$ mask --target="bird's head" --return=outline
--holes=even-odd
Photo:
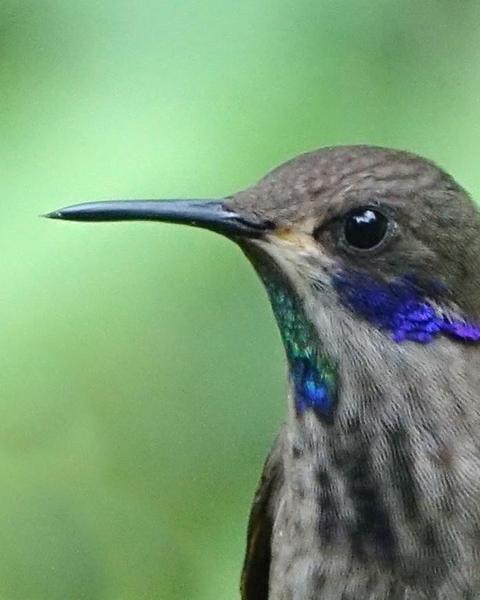
[[[220,201],[122,201],[75,205],[48,215],[54,218],[85,221],[147,220],[175,222],[203,227],[226,235],[240,245],[260,275],[268,291],[287,352],[296,400],[296,414],[312,410],[330,422],[335,414],[339,387],[362,389],[361,374],[349,381],[341,375],[349,369],[378,381],[378,388],[389,370],[410,370],[419,381],[445,366],[451,348],[468,346],[480,341],[480,271],[476,266],[480,249],[480,218],[467,193],[448,175],[429,161],[405,152],[365,146],[327,148],[302,155],[276,169],[251,188]]]

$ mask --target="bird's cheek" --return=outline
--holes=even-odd
[[[280,227],[273,232],[267,235],[267,239],[272,243],[281,246],[292,249],[297,252],[307,252],[312,253],[317,250],[317,244],[313,237],[299,229],[287,227]]]
[[[326,256],[325,250],[311,235],[296,229],[286,228],[278,228],[273,232],[266,235],[265,240],[272,254],[281,255],[290,262],[312,264],[321,262]]]
[[[309,235],[301,232],[289,230],[280,230],[268,235],[267,242],[270,254],[277,259],[278,264],[288,264],[289,268],[295,272],[306,282],[314,280],[318,278],[325,279],[337,268],[335,259],[327,252],[325,248]]]

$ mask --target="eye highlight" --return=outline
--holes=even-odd
[[[344,242],[352,248],[360,250],[371,250],[378,246],[385,238],[389,230],[389,220],[383,213],[376,209],[371,207],[361,207],[351,211],[344,217],[343,224],[343,232]]]

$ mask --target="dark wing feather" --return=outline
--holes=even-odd
[[[278,493],[283,483],[282,445],[282,435],[279,435],[265,463],[261,479],[256,492],[249,520],[247,535],[247,546],[241,581],[241,600],[268,600],[270,564],[271,560],[271,542],[274,513],[277,502]]]

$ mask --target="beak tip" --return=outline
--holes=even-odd
[[[40,215],[41,218],[54,219],[62,219],[62,212],[60,211],[54,211],[52,212]]]
[[[41,215],[44,218],[58,220],[80,221],[85,220],[94,220],[95,215],[94,211],[93,214],[89,209],[93,204],[85,204],[83,205],[74,205],[55,210],[49,213]]]

